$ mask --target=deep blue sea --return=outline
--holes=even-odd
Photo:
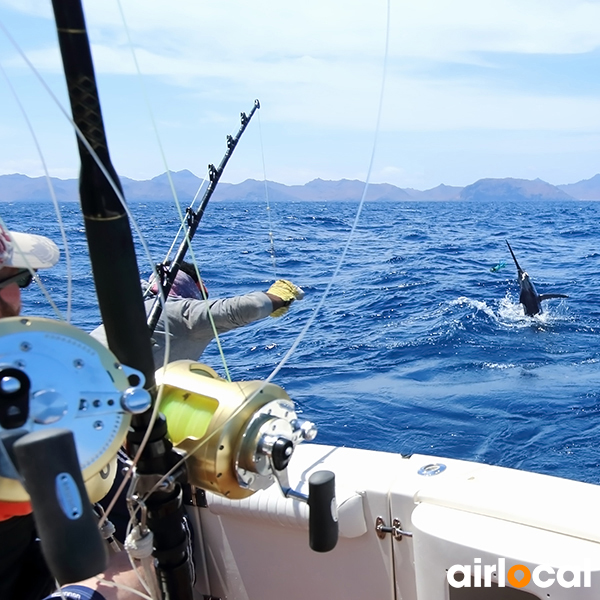
[[[296,401],[299,411],[318,425],[320,443],[405,453],[426,453],[521,468],[591,482],[600,482],[600,202],[478,203],[446,202],[366,203],[345,262],[320,313],[292,357],[274,379]],[[212,298],[266,289],[275,278],[288,278],[305,290],[307,296],[280,319],[270,318],[221,337],[231,376],[236,379],[266,378],[277,365],[316,308],[338,262],[356,214],[358,203],[270,203],[276,265],[270,253],[268,212],[264,203],[210,203],[193,245]],[[63,204],[63,216],[72,254],[73,323],[88,331],[98,324],[99,318],[78,204]],[[173,202],[130,204],[155,260],[162,260],[179,226]],[[49,235],[63,248],[51,203],[2,204],[2,215],[9,227]],[[568,293],[569,299],[544,302],[545,313],[532,319],[522,315],[516,272],[504,240],[509,240],[522,267],[529,273],[539,292]],[[63,255],[60,265],[41,275],[56,303],[65,312],[67,272]],[[53,316],[47,301],[36,288],[24,292],[25,314]],[[222,374],[224,370],[213,342],[201,359]],[[140,254],[140,271],[145,277],[150,271],[147,259]],[[495,273],[489,270],[503,260],[507,265]]]

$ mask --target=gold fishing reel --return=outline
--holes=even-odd
[[[233,499],[239,499],[251,495],[254,491],[268,487],[277,479],[287,485],[286,469],[296,445],[304,440],[312,440],[316,435],[316,428],[312,423],[298,418],[293,404],[287,393],[280,386],[259,381],[227,382],[208,366],[188,360],[181,360],[171,363],[156,373],[157,384],[164,386],[160,402],[160,409],[166,416],[169,435],[174,445],[188,454],[188,478],[190,483]]]
[[[291,486],[288,479],[287,467],[298,443],[315,439],[317,431],[313,424],[298,417],[287,393],[277,385],[259,381],[229,382],[221,378],[210,367],[193,361],[183,360],[171,363],[156,373],[156,382],[164,387],[159,394],[160,409],[166,416],[169,435],[174,445],[187,454],[187,480],[193,485],[233,499],[242,499],[261,489],[277,484],[284,497],[309,504],[309,543],[312,549],[319,552],[327,552],[335,547],[338,537],[337,508],[335,497],[335,474],[329,471],[319,471],[310,475],[308,495]]]
[[[143,389],[144,376],[138,371],[120,364],[109,350],[86,333],[66,323],[42,318],[26,317],[0,318],[0,501],[15,502],[29,501],[30,497],[22,484],[22,478],[15,465],[13,445],[30,434],[43,435],[44,430],[70,430],[73,435],[80,469],[90,501],[96,502],[106,495],[112,485],[116,472],[116,455],[124,440],[133,413],[144,412],[150,405],[150,395]]]

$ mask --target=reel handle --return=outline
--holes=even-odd
[[[66,429],[48,428],[24,435],[13,445],[18,470],[24,480],[24,486],[31,499],[34,518],[45,558],[52,573],[61,585],[76,582],[98,574],[106,569],[108,564],[108,554],[106,545],[103,540],[85,488],[72,432]]]
[[[309,492],[308,496],[309,516],[309,542],[311,549],[317,552],[327,552],[333,549],[337,544],[339,531],[335,493],[335,474],[330,471],[318,471],[309,477]]]

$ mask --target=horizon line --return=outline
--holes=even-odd
[[[387,182],[369,182],[369,186],[374,185],[387,185],[400,190],[412,190],[422,192],[431,191],[443,186],[449,188],[463,189],[480,181],[489,180],[495,180],[499,181],[506,180],[525,181],[532,182],[539,181],[554,187],[569,186],[578,184],[590,181],[596,177],[600,176],[600,173],[596,173],[589,178],[570,183],[552,184],[538,177],[533,179],[529,179],[512,177],[483,177],[463,186],[446,184],[442,182],[436,186],[422,190],[410,187],[402,187],[398,185]],[[230,185],[240,185],[248,181],[254,181],[260,183],[266,182],[288,187],[303,187],[311,183],[318,181],[334,183],[345,182],[357,182],[361,184],[366,185],[365,181],[358,179],[350,179],[346,178],[336,179],[325,179],[318,177],[301,184],[289,184],[271,180],[248,178],[240,182],[234,183],[221,180],[219,183]],[[47,175],[41,175],[33,176],[22,173],[7,173],[0,174],[0,178],[4,177],[19,176],[25,177],[29,179],[45,179]],[[148,182],[166,175],[166,171],[148,179],[134,179],[125,175],[119,175],[119,178],[126,179],[139,183]],[[178,171],[170,170],[170,174],[188,173],[200,181],[203,179],[187,168]],[[70,181],[79,181],[79,177],[62,178],[50,175],[50,179],[54,179],[65,182]]]

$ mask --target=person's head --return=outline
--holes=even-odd
[[[0,318],[16,316],[20,313],[21,305],[21,298],[20,289],[26,287],[32,281],[32,272],[42,268],[49,268],[58,262],[59,254],[58,247],[49,239],[43,236],[7,231],[0,222]]]
[[[193,264],[183,260],[180,266],[180,271],[186,274],[191,277],[199,291],[202,297],[208,298],[209,294],[207,289],[204,283],[198,278],[198,274],[197,270]]]
[[[193,264],[186,261],[182,261],[178,272],[169,293],[170,297],[179,297],[197,299],[201,299],[208,298],[208,291],[205,285],[198,277],[197,271]],[[157,294],[157,287],[152,274],[149,281],[152,285],[152,291]],[[170,267],[171,261],[166,261],[162,264],[166,267]]]
[[[59,251],[56,245],[50,239],[37,235],[20,233],[9,231],[0,223],[0,318],[16,316],[20,313],[21,305],[21,296],[20,289],[29,285],[32,279],[32,272],[53,266],[58,261]],[[31,505],[28,501],[16,502],[0,500],[0,522],[16,516],[28,515],[32,510]]]

